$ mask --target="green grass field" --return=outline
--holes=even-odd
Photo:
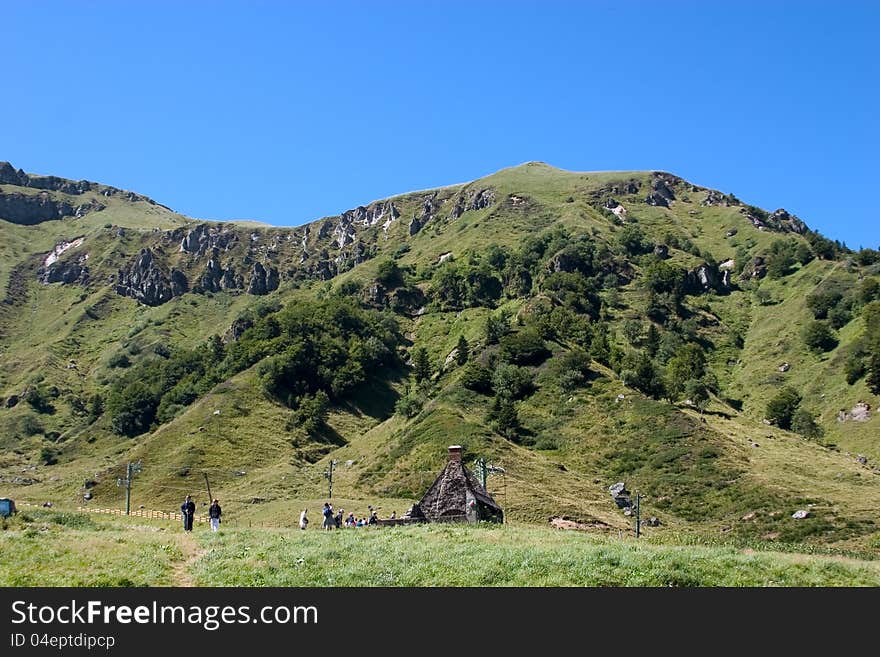
[[[113,518],[65,512],[25,510],[0,533],[0,586],[390,586],[413,587],[446,586],[466,587],[501,586],[538,587],[583,586],[699,587],[704,586],[880,586],[880,563],[863,553],[805,553],[792,548],[785,552],[758,545],[743,548],[730,545],[670,545],[647,538],[607,536],[515,525],[428,525],[387,528],[358,528],[326,532],[316,529],[246,529],[225,527],[215,535],[199,524],[191,535],[185,535],[176,522]]]

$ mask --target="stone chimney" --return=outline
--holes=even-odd
[[[449,461],[456,461],[460,462],[462,459],[462,447],[459,445],[451,445],[448,447]]]

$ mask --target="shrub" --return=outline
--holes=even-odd
[[[523,399],[533,391],[533,376],[530,370],[524,367],[508,364],[501,364],[495,371],[492,377],[492,386],[497,396],[513,400]]]
[[[392,260],[385,260],[378,265],[376,280],[387,288],[393,288],[403,284],[403,276],[401,271],[397,264]]]
[[[478,361],[471,361],[465,367],[462,374],[461,381],[465,388],[484,394],[489,394],[492,390],[492,372],[486,367]]]
[[[395,412],[407,418],[415,417],[423,408],[423,401],[420,395],[410,393],[398,399],[395,405]]]
[[[533,328],[528,328],[519,332],[504,336],[500,341],[502,358],[509,362],[521,365],[537,365],[544,361],[550,354],[543,339],[537,330]]]
[[[487,418],[494,430],[506,438],[511,439],[516,439],[520,431],[520,424],[518,414],[516,408],[512,399],[500,396],[496,396]]]
[[[805,303],[812,313],[815,319],[826,319],[830,311],[836,307],[841,300],[843,295],[837,290],[821,290],[808,295]]]
[[[818,354],[832,350],[837,346],[838,341],[833,331],[826,322],[816,320],[807,324],[802,331],[802,338],[806,346],[813,352]]]
[[[768,403],[766,411],[767,419],[775,422],[780,428],[787,429],[791,428],[791,424],[795,413],[801,400],[801,396],[797,391],[790,387],[785,387]]]
[[[327,427],[326,423],[329,409],[329,397],[324,391],[320,390],[312,395],[305,395],[299,399],[297,407],[293,412],[287,425],[303,428],[309,436],[317,436]]]
[[[120,352],[111,357],[108,362],[109,367],[114,368],[128,368],[131,364],[130,360],[127,354]]]
[[[798,409],[793,415],[791,423],[791,430],[807,438],[820,438],[824,433],[820,426],[817,425],[813,416],[810,412],[805,409]]]

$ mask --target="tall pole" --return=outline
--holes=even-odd
[[[482,457],[478,458],[476,463],[477,467],[477,472],[480,479],[482,485],[484,489],[487,489],[487,466],[485,458]]]
[[[209,504],[213,502],[213,498],[210,487],[208,476],[206,472],[203,472],[203,474],[206,484],[208,494]]]
[[[126,508],[125,512],[127,516],[130,515],[131,492],[132,470],[132,463],[128,461],[127,468],[125,485],[126,483]]]
[[[332,485],[333,469],[337,462],[336,460],[331,460],[329,463],[329,468],[323,475],[328,478],[328,499],[332,499]]]
[[[635,528],[636,538],[640,538],[640,494],[636,494],[635,515]]]

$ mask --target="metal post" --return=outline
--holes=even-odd
[[[487,466],[485,458],[481,457],[476,460],[477,472],[478,476],[482,485],[484,489],[487,489]]]
[[[332,483],[333,471],[334,467],[338,462],[335,460],[331,460],[329,464],[329,468],[323,475],[328,478],[328,499],[332,499]]]
[[[126,486],[126,507],[125,512],[127,516],[130,515],[131,490],[132,470],[132,464],[130,461],[127,465],[126,478],[125,484]]]
[[[640,494],[636,494],[635,515],[635,530],[636,538],[640,538]]]

